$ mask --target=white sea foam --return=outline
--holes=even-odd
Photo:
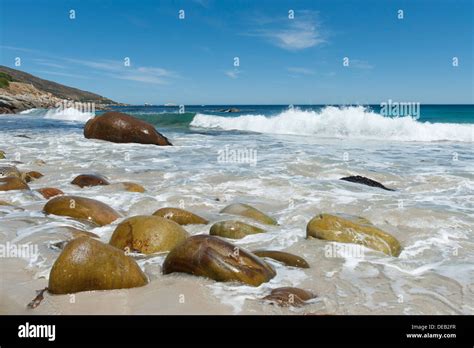
[[[44,117],[46,119],[52,119],[68,121],[86,122],[95,115],[93,112],[82,112],[74,108],[60,108],[56,109],[52,109],[47,111]]]
[[[275,116],[253,115],[244,115],[236,117],[225,117],[202,114],[196,114],[190,125],[194,127],[227,130],[233,130],[250,131],[262,133],[306,135],[316,135],[322,137],[343,138],[378,139],[401,141],[441,141],[446,140],[451,141],[474,142],[474,126],[470,124],[457,124],[420,122],[411,117],[405,117],[391,118],[380,115],[361,106],[351,107],[338,107],[328,106],[319,111],[306,111],[298,109],[289,109]]]

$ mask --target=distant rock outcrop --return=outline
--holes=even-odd
[[[382,184],[378,182],[368,178],[362,176],[356,175],[358,176],[350,176],[341,178],[340,180],[342,180],[350,182],[357,183],[369,186],[374,187],[380,188],[389,191],[394,191],[396,190],[392,189],[386,187]]]
[[[0,114],[5,113],[16,113],[33,108],[53,108],[65,102],[70,102],[93,103],[97,109],[102,109],[108,105],[119,105],[115,102],[102,96],[93,93],[62,85],[51,81],[45,80],[24,72],[3,66],[0,66]]]

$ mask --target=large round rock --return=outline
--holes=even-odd
[[[163,266],[163,273],[167,274],[175,272],[181,272],[225,282],[230,281],[237,281],[248,284],[253,286],[257,286],[272,279],[276,274],[273,268],[255,255],[217,237],[206,235],[197,235],[189,238],[172,250],[165,259]]]
[[[73,240],[68,243],[52,267],[50,274],[48,288],[49,292],[56,294],[63,294],[94,290],[102,290],[128,288],[143,286],[148,282],[147,278],[135,261],[131,257],[127,256],[120,250],[89,237],[84,236]]]
[[[307,237],[312,237],[332,241],[344,243],[353,243],[363,245],[369,248],[380,251],[391,256],[398,256],[402,249],[398,240],[391,235],[375,227],[371,222],[364,218],[353,216],[339,216],[327,214],[320,214],[311,219],[307,226]]]
[[[87,122],[84,128],[84,136],[87,138],[93,138],[118,143],[135,143],[161,145],[172,145],[165,136],[161,135],[152,125],[144,121],[138,119],[126,114],[118,112],[106,112],[104,114],[91,119]]]
[[[46,203],[43,209],[45,213],[76,218],[74,219],[86,220],[101,226],[109,224],[119,218],[120,214],[106,204],[96,200],[77,196],[60,196],[52,199]]]
[[[162,208],[154,212],[153,215],[158,216],[165,217],[163,218],[169,219],[181,225],[196,224],[207,224],[208,222],[207,220],[191,212],[178,208],[165,207],[167,208]]]
[[[92,174],[81,174],[74,178],[71,184],[76,185],[82,188],[87,187],[104,185],[108,185],[110,184],[108,180],[104,176],[100,175]]]
[[[23,190],[29,190],[29,186],[21,179],[17,177],[13,176],[12,177],[8,177],[0,178],[0,191]]]
[[[171,250],[178,244],[184,241],[189,235],[181,226],[174,222],[158,216],[135,216],[125,220],[118,225],[111,238],[109,244],[120,249],[128,248],[129,250],[136,251],[147,254]]]

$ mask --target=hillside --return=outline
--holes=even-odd
[[[114,101],[94,93],[63,85],[55,82],[42,79],[28,73],[13,69],[4,66],[0,66],[0,113],[16,113],[31,108],[39,107],[46,108],[54,107],[59,102],[66,100],[81,102],[95,103],[97,108],[101,108],[108,105],[119,104]]]

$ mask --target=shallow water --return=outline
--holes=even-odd
[[[33,313],[120,313],[247,314],[270,313],[363,314],[474,314],[474,162],[473,143],[468,141],[407,141],[273,134],[193,128],[182,131],[175,128],[158,127],[176,146],[162,147],[134,144],[115,144],[85,139],[82,134],[82,123],[23,116],[0,116],[0,148],[8,154],[7,160],[0,160],[2,165],[17,160],[19,170],[39,170],[45,177],[30,183],[31,188],[56,187],[67,193],[101,200],[127,216],[152,213],[161,207],[178,206],[196,213],[214,222],[226,218],[218,212],[228,204],[236,202],[248,203],[276,218],[280,226],[265,227],[268,233],[249,236],[234,243],[250,250],[260,248],[284,250],[300,255],[311,265],[311,269],[296,269],[272,262],[278,272],[275,278],[257,288],[236,284],[226,284],[187,275],[160,275],[164,255],[138,261],[152,281],[141,289],[78,293],[71,304],[70,296],[49,296]],[[87,229],[101,236],[102,241],[107,242],[119,220],[108,226],[96,228],[62,217],[44,215],[41,210],[46,200],[33,192],[0,192],[0,200],[5,200],[20,208],[0,206],[0,243],[38,244],[39,256],[26,259],[0,259],[2,275],[0,309],[1,313],[26,313],[25,305],[36,295],[33,291],[46,286],[50,267],[59,253],[47,245],[65,238],[67,225]],[[364,216],[399,240],[404,248],[398,259],[364,248],[363,255],[334,254],[336,243],[305,239],[306,223],[320,212],[350,214]],[[295,286],[313,291],[319,296],[306,306],[297,309],[279,308],[259,300],[278,286]],[[116,187],[77,188],[69,183],[75,176],[84,173],[101,173],[113,182],[132,181],[145,186],[146,193],[125,192]],[[364,175],[397,190],[392,192],[338,180],[347,175]],[[248,163],[235,162],[231,150],[250,155]],[[208,233],[209,226],[185,226],[191,234]],[[44,165],[36,164],[35,160],[44,160]],[[31,138],[16,137],[24,133]]]

